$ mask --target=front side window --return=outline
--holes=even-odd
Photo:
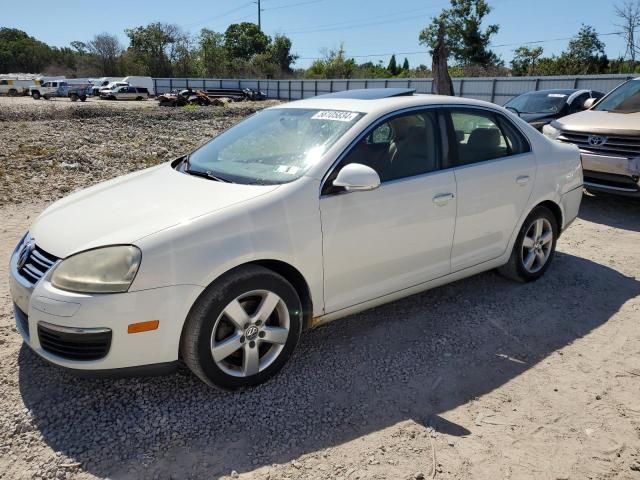
[[[377,172],[382,183],[432,172],[440,168],[440,159],[441,143],[435,111],[421,111],[396,116],[373,127],[368,134],[357,143],[347,154],[327,179],[323,193],[334,193],[341,189],[332,186],[333,181],[341,169],[347,164],[358,163],[371,167]]]
[[[631,80],[614,90],[596,105],[593,110],[604,111],[608,111],[622,113],[629,113],[640,112],[640,80]]]
[[[456,166],[465,165],[504,157],[527,152],[530,148],[524,137],[510,121],[503,117],[487,111],[475,110],[457,109],[450,112],[451,120],[455,135],[455,145],[457,152]]]
[[[290,182],[302,176],[313,165],[318,162],[328,149],[352,127],[364,115],[358,112],[314,109],[282,108],[264,110],[231,128],[193,152],[189,157],[189,168],[202,173],[208,173],[220,178],[238,183],[253,184],[278,184]]]

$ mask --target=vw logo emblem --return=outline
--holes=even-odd
[[[607,139],[608,138],[603,136],[597,135],[591,135],[588,137],[588,141],[589,145],[594,146],[600,146],[606,143]]]
[[[254,325],[250,325],[245,331],[245,336],[248,340],[252,340],[253,339],[257,336],[259,332],[258,328]]]
[[[24,267],[28,260],[33,250],[35,245],[33,239],[28,242],[24,244],[21,248],[18,253],[17,267],[20,269]]]

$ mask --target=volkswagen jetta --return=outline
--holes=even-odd
[[[11,288],[18,330],[30,348],[50,362],[70,369],[97,372],[140,373],[171,368],[182,361],[207,384],[232,389],[258,384],[277,373],[292,354],[302,330],[496,267],[509,278],[526,282],[540,278],[551,265],[558,236],[576,217],[581,199],[583,179],[578,148],[549,140],[515,115],[493,104],[462,98],[413,94],[412,90],[374,89],[327,95],[268,108],[239,123],[186,156],[79,191],[51,205],[33,223],[10,258]]]

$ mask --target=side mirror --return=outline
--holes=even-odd
[[[590,108],[599,100],[595,98],[590,98],[584,101],[586,102],[583,103],[583,107],[585,110]]]
[[[380,178],[376,171],[370,167],[361,164],[353,163],[345,166],[341,169],[333,183],[334,186],[339,187],[343,187],[347,191],[364,191],[373,190],[379,187],[380,183]]]

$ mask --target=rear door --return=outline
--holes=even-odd
[[[496,258],[505,253],[512,235],[526,207],[533,188],[536,171],[536,161],[527,138],[506,116],[488,109],[466,107],[448,109],[453,168],[457,185],[457,218],[451,258],[451,271],[458,271]]]

